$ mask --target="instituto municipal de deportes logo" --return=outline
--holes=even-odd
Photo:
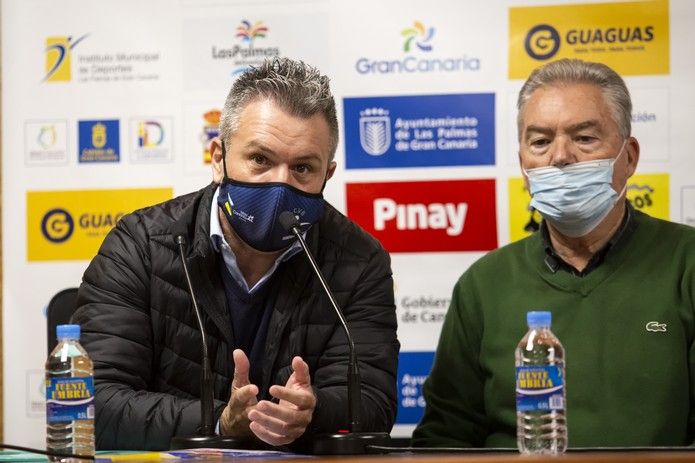
[[[368,108],[360,112],[359,125],[360,143],[365,152],[373,156],[378,156],[383,154],[389,149],[391,142],[391,127],[389,111],[382,108]]]
[[[55,36],[46,38],[45,55],[45,75],[42,82],[65,82],[71,80],[71,60],[72,50],[83,40],[90,34],[86,34],[77,38],[70,36]]]
[[[53,243],[62,243],[69,239],[74,230],[74,222],[72,216],[67,210],[60,208],[56,208],[46,212],[41,222],[41,231],[44,237],[49,241]]]
[[[435,28],[433,27],[426,28],[422,22],[415,20],[412,27],[406,28],[401,31],[401,35],[406,38],[402,49],[406,52],[410,52],[413,47],[413,43],[420,50],[426,52],[432,51],[432,44],[430,43],[435,33]]]
[[[539,24],[530,29],[525,37],[524,44],[525,49],[528,55],[534,59],[543,61],[551,58],[557,53],[560,47],[561,41],[559,33],[553,26],[546,24]]]

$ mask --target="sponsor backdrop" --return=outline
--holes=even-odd
[[[604,61],[624,74],[634,99],[633,131],[642,144],[640,165],[626,192],[634,207],[655,216],[695,226],[695,165],[690,148],[691,121],[695,112],[695,70],[689,46],[695,42],[695,3],[688,0],[610,1],[502,0],[480,3],[440,0],[434,2],[309,0],[224,1],[220,0],[107,0],[97,3],[75,0],[2,0],[2,179],[4,414],[6,442],[42,446],[44,441],[42,369],[45,358],[45,307],[52,295],[64,288],[78,285],[82,274],[109,229],[129,211],[204,187],[211,179],[207,142],[217,135],[221,108],[230,85],[241,72],[269,57],[285,55],[306,60],[331,77],[341,125],[337,172],[325,189],[326,198],[380,240],[391,254],[402,352],[397,380],[399,407],[394,436],[409,436],[423,412],[422,385],[429,371],[453,285],[462,272],[485,253],[533,232],[541,218],[528,209],[529,199],[518,168],[515,99],[523,80],[534,67],[564,56]]]

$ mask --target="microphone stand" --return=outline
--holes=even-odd
[[[197,304],[185,258],[184,248],[186,241],[184,235],[179,235],[174,239],[178,245],[186,280],[202,338],[202,373],[200,378],[201,386],[201,424],[196,436],[173,436],[170,442],[170,450],[197,448],[211,448],[242,449],[252,447],[250,440],[217,435],[215,432],[212,376],[207,345],[207,339],[201,312]]]
[[[284,211],[279,218],[282,226],[297,237],[310,263],[339,319],[348,341],[349,353],[347,381],[349,424],[350,428],[348,432],[339,431],[338,433],[317,435],[312,441],[312,454],[321,455],[349,455],[370,453],[367,446],[387,447],[390,443],[390,434],[385,432],[363,432],[361,421],[361,384],[354,342],[349,331],[345,318],[306,243],[299,228],[300,224],[296,216],[289,211]]]

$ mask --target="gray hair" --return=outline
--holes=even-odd
[[[249,103],[258,99],[270,99],[290,114],[302,118],[308,118],[320,113],[324,117],[329,127],[331,142],[329,160],[333,159],[337,147],[339,132],[334,98],[331,94],[328,77],[320,74],[317,69],[302,62],[286,58],[275,58],[266,60],[258,67],[253,67],[248,71],[240,75],[233,85],[227,97],[221,117],[220,126],[220,136],[227,141],[239,127],[240,114]]]
[[[621,137],[626,138],[631,135],[631,121],[632,105],[630,95],[624,81],[614,70],[602,63],[587,62],[579,59],[562,59],[547,64],[534,70],[524,84],[519,94],[517,104],[518,114],[517,119],[519,140],[521,138],[523,109],[534,91],[540,87],[571,83],[584,83],[598,86],[601,90],[611,111],[613,119],[618,126]]]

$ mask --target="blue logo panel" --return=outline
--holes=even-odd
[[[345,98],[343,102],[345,127],[346,165],[348,169],[365,168],[491,165],[495,165],[495,95],[491,93],[463,94],[354,98]]]
[[[120,162],[119,120],[86,120],[78,122],[78,130],[79,146],[78,159],[80,163],[97,162]]]
[[[423,416],[425,405],[425,401],[423,396],[422,387],[430,372],[434,358],[434,352],[401,352],[399,355],[399,364],[397,377],[398,385],[398,408],[396,420],[396,424],[417,424]]]

